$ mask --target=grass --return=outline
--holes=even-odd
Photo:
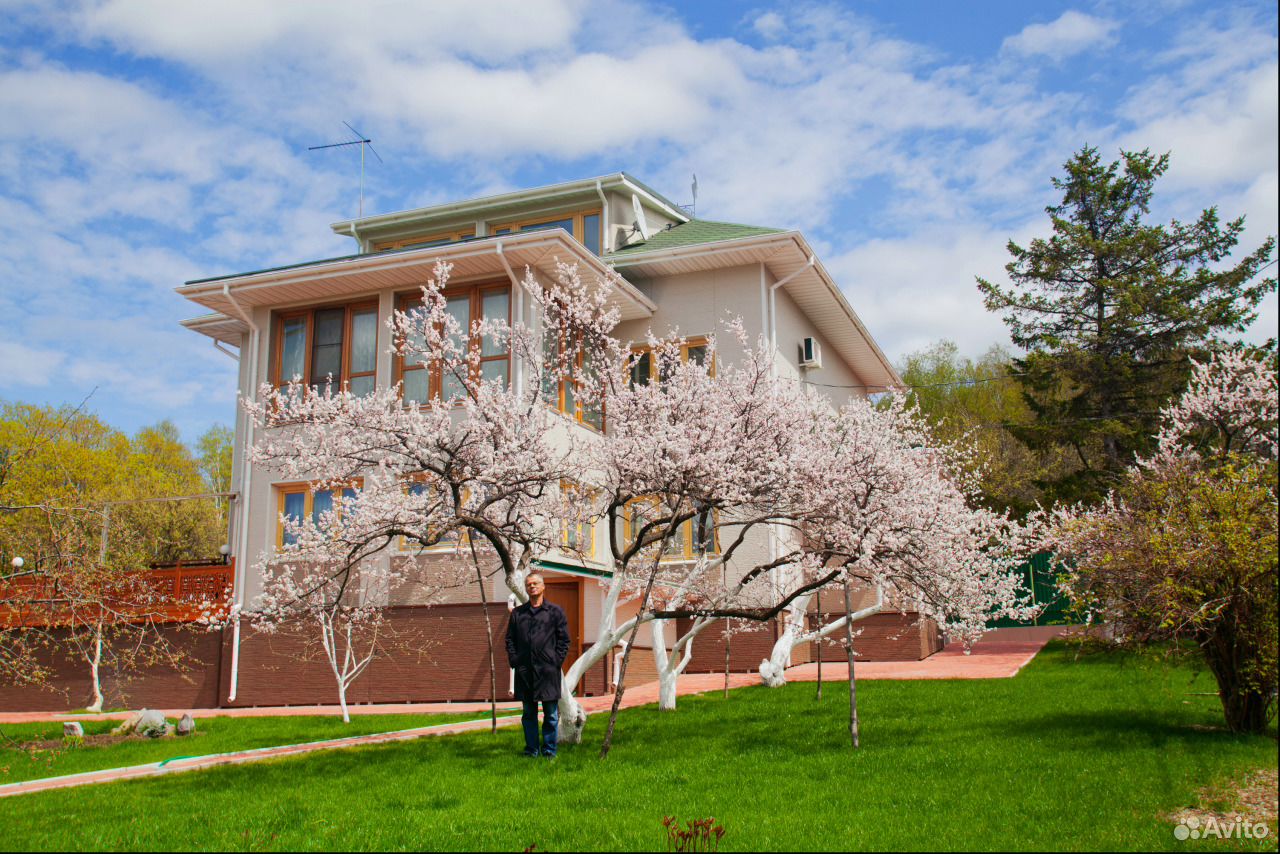
[[[107,744],[97,742],[91,737],[108,733],[120,721],[109,720],[81,721],[88,739],[82,746],[63,745],[62,722],[0,725],[0,732],[14,742],[27,745],[53,743],[52,749],[21,750],[10,748],[0,750],[0,784],[155,762],[182,757],[211,754],[391,731],[486,717],[486,712],[461,714],[352,715],[351,724],[343,724],[339,716],[253,717],[210,717],[197,719],[197,732],[191,736],[156,739],[129,738]],[[499,716],[512,714],[499,709]]]
[[[679,712],[661,713],[651,706],[622,713],[609,760],[597,760],[603,717],[589,723],[587,744],[552,760],[524,760],[516,730],[433,739],[0,800],[0,847],[19,849],[285,849],[540,850],[652,850],[664,847],[663,815],[683,820],[713,816],[728,829],[720,850],[988,849],[993,850],[1166,850],[1275,849],[1275,827],[1262,842],[1176,841],[1169,815],[1197,802],[1197,790],[1277,765],[1276,736],[1238,737],[1221,730],[1221,711],[1204,674],[1149,658],[1081,658],[1060,646],[1045,651],[1014,680],[867,682],[859,685],[863,748],[854,753],[847,742],[847,708],[839,685],[828,685],[824,702],[815,702],[812,684],[740,689],[726,702],[718,694],[681,698]]]

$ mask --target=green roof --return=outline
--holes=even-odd
[[[606,260],[648,252],[693,245],[712,243],[768,234],[782,233],[781,229],[695,219],[662,230],[651,236],[647,241],[622,248],[606,256]]]

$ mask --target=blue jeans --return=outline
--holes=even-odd
[[[558,725],[558,701],[541,701],[544,720],[541,733],[543,746],[539,749],[538,712],[539,700],[523,700],[522,724],[525,738],[525,755],[536,755],[555,756],[557,749]]]

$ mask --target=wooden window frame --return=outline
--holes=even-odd
[[[464,529],[457,532],[454,538],[443,539],[430,546],[417,545],[404,536],[398,537],[397,550],[403,553],[422,554],[453,553],[470,542],[469,531]],[[402,480],[402,490],[407,496],[415,484],[421,484],[430,489],[442,491],[440,484],[432,484],[427,473],[419,472],[410,475]],[[461,499],[465,503],[471,494],[469,488],[463,487]]]
[[[458,242],[476,237],[474,227],[460,230],[446,231],[423,235],[418,235],[382,241],[373,244],[372,251],[378,252],[409,247],[422,243],[440,242],[439,245],[445,245]]]
[[[597,545],[596,528],[600,519],[597,515],[594,521],[584,521],[570,526],[565,519],[561,523],[561,538],[562,552],[567,555],[579,556],[589,561],[595,561]],[[563,498],[568,491],[584,496],[589,502],[599,498],[600,490],[584,486],[576,481],[561,480],[560,487]],[[580,546],[573,548],[570,543],[570,529],[576,531]],[[585,540],[587,544],[583,548],[581,543]]]
[[[483,318],[483,298],[486,293],[502,291],[507,294],[508,311],[507,322],[510,326],[514,307],[511,282],[503,280],[488,280],[471,284],[447,288],[442,293],[445,299],[455,296],[468,295],[470,302],[468,329],[468,348],[475,343],[470,336],[471,325]],[[407,371],[426,370],[430,372],[428,383],[428,400],[438,399],[442,396],[443,375],[439,365],[418,365],[406,367],[403,354],[397,353],[393,360],[392,383],[401,384]],[[508,340],[505,354],[479,358],[476,370],[482,374],[484,363],[506,361],[508,385],[513,381],[512,356]],[[397,295],[395,301],[396,311],[407,312],[423,300],[420,294],[404,293]],[[403,384],[399,391],[403,398]]]
[[[652,348],[646,345],[637,345],[631,347],[632,354],[637,357],[648,353],[650,357],[649,372],[649,383],[657,383],[660,378],[660,367],[656,358],[654,358]],[[680,357],[682,363],[688,363],[690,350],[699,347],[707,347],[709,343],[709,338],[705,336],[694,336],[683,340],[680,345]],[[716,363],[713,353],[708,371],[710,376],[714,377],[716,373]],[[628,374],[627,381],[631,382],[634,375]]]
[[[584,208],[557,214],[549,213],[493,224],[489,231],[490,235],[497,235],[501,233],[518,233],[529,226],[538,225],[553,221],[564,220],[572,220],[573,226],[571,236],[585,247],[587,247],[585,218],[592,215],[597,216],[600,233],[597,238],[602,254],[604,245],[603,222],[603,212],[601,208]]]
[[[597,432],[604,432],[607,422],[606,401],[600,400],[599,425],[590,420],[582,403],[581,394],[573,394],[574,408],[572,412],[567,410],[568,385],[578,386],[578,381],[570,377],[563,377],[557,381],[554,402],[548,399],[547,404],[557,412],[571,419],[580,425]],[[584,369],[584,352],[578,347],[573,362],[573,369],[579,373]],[[565,343],[563,336],[557,343],[557,366],[560,355],[564,349]]]
[[[275,314],[272,325],[273,342],[271,356],[271,383],[278,388],[287,385],[293,378],[281,376],[284,341],[284,326],[289,321],[305,317],[303,384],[310,390],[314,344],[315,314],[324,310],[344,309],[343,334],[340,375],[336,378],[336,388],[340,390],[348,388],[351,379],[369,376],[374,378],[374,388],[377,388],[377,357],[381,323],[375,321],[374,366],[373,371],[351,372],[351,350],[353,342],[352,332],[354,315],[372,309],[376,319],[379,307],[378,300],[366,298],[358,301],[318,305],[280,311]]]
[[[285,529],[284,520],[286,496],[300,494],[304,495],[303,519],[309,519],[314,511],[314,499],[316,491],[309,482],[292,482],[273,485],[277,495],[276,540],[277,551],[283,550]],[[363,478],[355,478],[345,485],[317,491],[341,494],[345,489],[352,489],[358,492],[363,488]],[[342,505],[340,498],[332,503],[340,518]]]
[[[712,541],[711,548],[701,553],[696,550],[694,544],[694,525],[696,517],[687,520],[678,527],[675,541],[680,543],[680,552],[674,554],[664,549],[660,562],[668,563],[691,562],[705,555],[720,555],[720,546],[718,533],[718,511],[714,508],[710,508],[712,532]],[[659,507],[662,501],[656,496],[646,496],[630,500],[623,508],[624,544],[628,548],[634,541],[636,532],[633,528],[634,524],[634,506],[638,504],[646,504]]]

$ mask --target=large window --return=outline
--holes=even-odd
[[[574,377],[593,377],[594,367],[588,355],[578,343],[559,337],[544,335],[543,340],[544,371],[543,376],[543,396],[552,407],[578,422],[603,431],[605,412],[601,401],[586,401],[580,393],[580,380]],[[561,365],[569,372],[570,376],[559,376]]]
[[[474,322],[484,319],[499,319],[510,323],[510,291],[508,283],[448,289],[445,293],[447,311],[468,338]],[[396,379],[402,382],[402,398],[409,403],[423,403],[434,398],[451,399],[463,395],[465,390],[458,377],[419,357],[399,355],[396,359]],[[479,342],[459,341],[460,345],[480,344],[479,378],[486,380],[499,381],[505,385],[509,382],[510,370],[509,342],[485,335]],[[421,310],[422,297],[407,295],[400,298],[398,307],[405,312]]]
[[[358,396],[373,392],[375,385],[378,327],[377,302],[366,302],[342,306],[333,306],[280,313],[276,318],[273,381],[278,387],[298,378],[317,390],[323,390],[331,380],[335,391],[345,388]]]
[[[588,210],[496,224],[491,232],[494,236],[526,231],[562,228],[573,236],[594,254],[600,255],[602,238],[601,225],[601,216],[599,208]]]
[[[277,486],[278,501],[277,530],[277,547],[296,544],[296,535],[286,531],[285,517],[299,523],[308,518],[315,524],[319,524],[324,513],[335,512],[341,515],[343,499],[355,499],[362,482],[358,480],[345,487],[338,489],[312,491],[308,483]]]

